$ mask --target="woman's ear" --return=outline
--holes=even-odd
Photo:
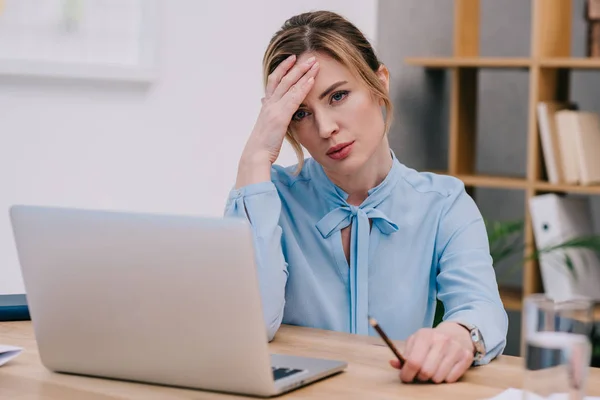
[[[389,71],[385,65],[381,64],[376,74],[383,84],[387,92],[389,93]]]

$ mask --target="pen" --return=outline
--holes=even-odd
[[[401,366],[405,363],[405,359],[400,353],[388,337],[381,328],[378,323],[374,318],[368,316],[370,325],[374,328],[387,345],[397,358],[401,364]]]

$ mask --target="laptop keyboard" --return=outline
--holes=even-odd
[[[274,375],[274,380],[276,380],[284,378],[295,374],[301,372],[305,371],[301,369],[286,368],[276,367],[272,367],[273,377]]]

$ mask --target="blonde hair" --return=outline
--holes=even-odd
[[[288,19],[272,38],[263,58],[263,75],[265,88],[269,76],[281,62],[291,55],[299,56],[306,52],[322,52],[348,68],[364,82],[373,95],[384,103],[386,112],[385,127],[385,133],[388,134],[392,121],[393,107],[385,86],[377,76],[377,72],[382,64],[377,57],[371,45],[359,29],[345,18],[333,12],[327,11],[317,11],[299,14]],[[302,146],[293,136],[288,126],[286,138],[293,148],[298,158],[298,164],[297,173],[302,169],[304,158]]]

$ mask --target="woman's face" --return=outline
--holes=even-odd
[[[318,53],[305,53],[298,58],[298,62],[304,62],[313,55],[320,66],[313,87],[293,117],[290,126],[292,134],[296,139],[324,169],[343,175],[350,175],[358,170],[375,154],[382,142],[385,127],[380,100],[371,94],[365,83],[353,75],[350,70],[326,54]],[[387,70],[384,66],[377,72],[387,91],[389,83]]]

